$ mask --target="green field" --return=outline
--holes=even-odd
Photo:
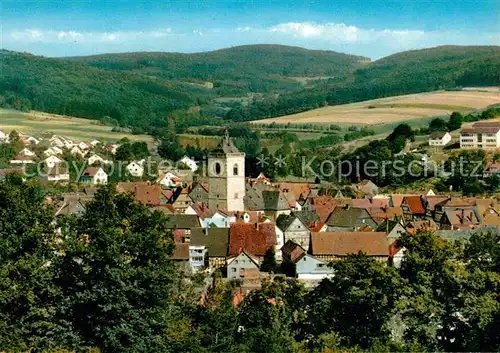
[[[28,134],[37,136],[43,133],[51,133],[78,140],[87,141],[95,139],[108,142],[115,142],[125,137],[131,140],[140,140],[145,141],[150,145],[154,144],[151,136],[145,135],[134,135],[130,133],[122,132],[115,132],[111,131],[112,127],[100,125],[99,121],[37,112],[31,112],[27,113],[13,110],[0,109],[0,130],[7,132],[14,130]]]

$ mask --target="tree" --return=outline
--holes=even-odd
[[[463,122],[463,117],[461,113],[457,112],[453,112],[451,115],[449,120],[447,124],[447,127],[449,131],[452,131],[460,129]]]
[[[393,141],[399,136],[405,137],[405,141],[407,139],[412,139],[414,136],[414,132],[411,127],[408,124],[404,123],[400,124],[394,128],[393,132],[387,137],[387,140],[392,141]]]
[[[173,298],[175,278],[183,278],[177,271],[174,263],[168,260],[173,248],[172,237],[168,230],[165,216],[157,212],[152,213],[148,209],[134,201],[129,195],[119,194],[110,186],[99,190],[92,201],[86,205],[85,213],[81,217],[69,219],[62,224],[64,256],[57,259],[55,266],[57,270],[56,281],[65,296],[65,313],[72,326],[79,332],[84,342],[91,346],[98,346],[107,351],[131,351],[135,352],[164,351],[167,345],[164,334],[166,323],[170,320],[174,320]]]
[[[389,332],[385,328],[385,324],[392,315],[396,299],[399,295],[398,277],[395,269],[378,262],[362,253],[347,255],[345,260],[333,263],[334,278],[324,280],[307,296],[308,314],[307,333],[315,337],[332,332],[336,332],[340,335],[342,345],[348,347],[359,346],[365,348],[369,347],[377,337],[381,339],[389,339]]]
[[[448,129],[446,121],[440,118],[434,118],[429,124],[429,131],[433,132],[434,131],[447,131]]]
[[[56,257],[55,246],[55,230],[51,209],[44,206],[44,198],[41,189],[24,184],[18,175],[7,175],[6,182],[0,182],[0,326],[0,351],[27,351],[33,349],[56,348],[72,336],[72,331],[58,320],[56,312],[61,303],[59,290],[53,283],[54,269],[52,265]]]
[[[264,257],[263,262],[261,265],[261,271],[264,272],[275,272],[277,268],[277,264],[275,255],[275,251],[273,247],[270,247],[265,253]]]

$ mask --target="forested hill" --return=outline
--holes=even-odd
[[[195,94],[185,87],[142,75],[128,72],[110,71],[94,68],[84,64],[58,59],[52,59],[24,53],[19,53],[2,50],[0,54],[0,105],[21,110],[36,110],[53,113],[97,119],[107,116],[111,117],[123,125],[146,126],[152,123],[157,124],[170,112],[179,109],[185,109],[196,102]]]
[[[137,72],[170,80],[178,80],[192,82],[203,82],[207,81],[213,83],[218,95],[231,95],[252,92],[269,92],[275,90],[298,90],[302,85],[289,77],[344,77],[351,74],[364,63],[369,62],[369,58],[339,53],[331,51],[309,50],[303,48],[278,45],[247,45],[207,52],[186,54],[180,53],[139,52],[135,53],[107,54],[93,56],[66,58],[73,61],[87,64],[93,67],[111,70],[121,70]]]
[[[357,67],[360,62],[371,61],[365,57],[344,54],[331,51],[309,50],[303,48],[277,45],[247,45],[222,49],[214,51],[187,54],[181,53],[145,52],[108,54],[90,56],[66,58],[70,60],[83,62],[95,67],[118,70],[143,70],[170,79],[179,79],[188,78],[204,80],[224,79],[228,77],[251,74],[260,76],[267,75],[295,76],[342,75]]]
[[[372,62],[367,58],[326,51],[317,51],[277,45],[252,45],[225,49],[204,53],[185,54],[175,53],[146,53],[110,54],[86,57],[53,59],[3,50],[0,54],[0,106],[22,109],[30,109],[97,119],[109,116],[121,124],[149,129],[154,126],[165,126],[167,117],[172,111],[200,107],[198,116],[188,121],[183,115],[183,125],[220,123],[222,119],[244,121],[289,114],[316,108],[328,104],[340,104],[388,96],[455,88],[462,86],[500,85],[500,46],[446,46],[400,53]],[[213,82],[214,88],[192,85],[205,81]],[[214,99],[221,97],[241,97],[241,103],[234,99],[223,101]],[[322,79],[304,83],[303,78]]]
[[[500,46],[442,46],[434,48],[402,52],[378,60],[365,67],[356,70],[355,75],[356,85],[361,88],[366,87],[387,89],[389,95],[450,88],[461,86],[486,85],[496,85],[500,83]]]

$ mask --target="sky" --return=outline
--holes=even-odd
[[[500,0],[311,0],[307,1],[289,0],[207,0],[203,1],[155,0],[0,0],[0,48],[53,57],[87,55],[115,52],[150,51],[199,52],[246,44],[282,44],[361,55],[377,59],[400,51],[445,45],[500,45]]]

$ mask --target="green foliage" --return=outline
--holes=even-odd
[[[433,132],[434,131],[447,131],[448,129],[446,121],[440,118],[434,118],[429,124],[429,131]]]
[[[463,115],[458,112],[453,112],[450,117],[449,122],[448,120],[447,126],[449,131],[452,131],[460,129],[463,121]]]
[[[148,157],[150,154],[148,148],[147,143],[143,141],[137,141],[135,142],[126,142],[120,145],[117,149],[115,157],[119,161],[124,161],[139,160]]]
[[[270,247],[266,252],[264,256],[263,262],[262,262],[260,270],[263,272],[276,272],[276,271],[278,267],[276,260],[274,248]]]

